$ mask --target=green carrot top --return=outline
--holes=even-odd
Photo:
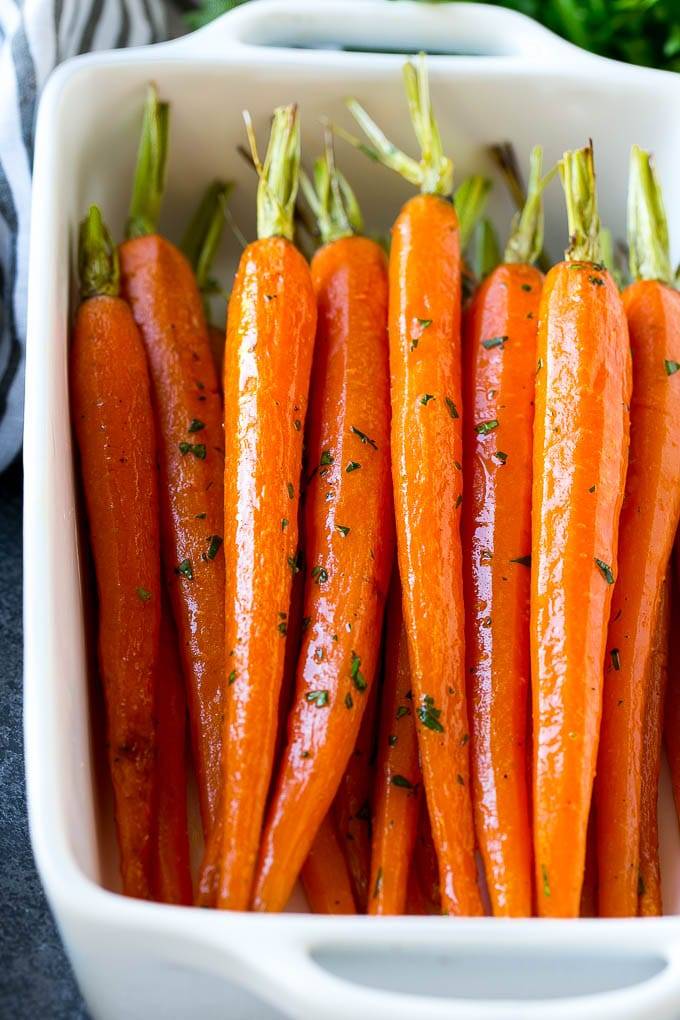
[[[355,195],[345,177],[336,167],[332,134],[328,128],[325,132],[324,154],[315,161],[312,180],[301,170],[300,183],[306,199],[317,221],[322,243],[326,244],[342,238],[362,233],[363,229],[363,221],[360,208]]]
[[[278,107],[274,112],[269,142],[264,162],[260,162],[252,121],[246,110],[243,115],[252,156],[259,179],[257,198],[257,238],[280,236],[292,241],[294,234],[294,212],[299,182],[300,154],[300,131],[297,105]]]
[[[169,104],[160,101],[155,85],[151,84],[148,89],[134,179],[133,190],[125,232],[128,239],[149,235],[157,232],[159,218],[165,183],[165,174],[168,144]]]
[[[542,198],[544,189],[554,175],[557,167],[542,177],[542,147],[534,146],[530,156],[530,171],[526,198],[521,208],[514,216],[508,241],[505,249],[504,258],[505,263],[532,264],[538,259],[543,247],[544,225],[543,203]]]
[[[634,145],[631,151],[628,202],[628,230],[630,274],[635,280],[656,280],[674,286],[674,278],[671,266],[668,227],[661,187],[655,171],[651,154]]]
[[[420,53],[417,63],[407,62],[403,70],[406,95],[412,124],[421,150],[421,160],[417,161],[400,150],[391,143],[359,103],[354,98],[347,101],[348,108],[372,144],[367,145],[341,129],[335,128],[345,138],[372,159],[391,169],[426,193],[450,197],[453,190],[453,163],[444,153],[439,129],[432,110],[425,53]]]
[[[119,267],[117,250],[103,221],[100,209],[95,205],[91,205],[87,215],[82,221],[79,231],[78,260],[80,291],[82,300],[101,295],[119,296]]]
[[[600,223],[597,202],[596,181],[592,141],[586,146],[580,149],[566,152],[559,164],[560,175],[565,193],[570,243],[565,253],[566,261],[601,262]]]

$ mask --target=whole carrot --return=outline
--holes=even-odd
[[[643,734],[643,746],[641,770],[640,829],[640,856],[638,890],[640,916],[659,916],[662,912],[662,904],[658,830],[658,801],[665,692],[668,676],[668,666],[671,576],[669,571],[664,579],[658,605],[649,665]]]
[[[158,797],[157,820],[157,855],[155,865],[155,895],[161,902],[189,905],[193,899],[187,818],[187,781],[185,735],[186,695],[177,646],[177,638],[167,594],[163,589],[162,597],[156,692],[157,744],[157,779]]]
[[[508,916],[530,916],[532,911],[532,840],[528,799],[527,734],[530,663],[529,618],[531,564],[531,490],[533,407],[536,370],[538,318],[543,276],[532,264],[542,248],[543,227],[542,210],[541,149],[532,151],[529,194],[506,249],[504,262],[487,275],[466,311],[464,351],[464,459],[463,540],[466,600],[466,644],[470,708],[473,797],[476,831],[485,868],[493,914]]]
[[[311,261],[318,308],[318,323],[311,393],[308,451],[313,470],[306,492],[304,543],[307,577],[304,597],[306,626],[298,666],[296,695],[288,726],[288,739],[264,831],[252,904],[256,910],[282,910],[316,833],[336,793],[356,741],[376,669],[380,644],[382,616],[393,552],[393,530],[390,479],[388,354],[386,340],[387,306],[387,274],[384,253],[376,243],[353,233],[359,214],[347,185],[335,172],[328,155],[317,163],[315,204],[324,243]]]
[[[408,641],[403,622],[401,585],[395,568],[388,601],[386,631],[385,672],[380,708],[380,722],[373,816],[369,913],[384,915],[401,914],[405,912],[419,813],[421,779],[415,723],[413,716],[413,698],[408,653]]]
[[[92,206],[80,229],[79,262],[82,302],[77,313],[71,355],[71,392],[73,421],[78,444],[85,500],[99,595],[98,641],[99,663],[106,705],[108,759],[112,778],[123,890],[129,896],[149,898],[153,895],[153,856],[155,820],[156,737],[154,715],[154,691],[157,666],[161,596],[155,432],[149,378],[143,344],[128,305],[119,296],[118,259],[97,207]]]
[[[633,282],[622,295],[630,332],[633,372],[630,455],[619,537],[619,570],[614,590],[607,653],[597,789],[598,813],[599,907],[601,916],[635,916],[638,906],[641,777],[645,708],[651,679],[650,660],[659,596],[680,514],[680,294],[673,289],[666,221],[661,193],[649,155],[636,147],[632,148],[629,193],[629,241]]]
[[[122,287],[143,337],[151,375],[157,424],[161,486],[162,550],[188,693],[192,743],[204,830],[207,834],[214,819],[219,791],[224,649],[224,562],[221,550],[223,531],[222,482],[224,457],[221,401],[207,334],[201,296],[191,267],[183,254],[156,231],[162,193],[167,133],[168,110],[151,88],[147,102],[126,241],[120,248]]]
[[[260,165],[249,125],[253,154],[260,177],[258,193],[258,238],[242,254],[229,305],[224,376],[226,456],[225,481],[226,619],[228,710],[225,731],[223,829],[219,865],[218,907],[245,910],[250,900],[260,834],[275,752],[278,706],[283,674],[293,574],[299,568],[297,523],[303,435],[317,311],[309,267],[291,241],[299,161],[299,126],[295,106],[276,109],[265,165]]]
[[[571,243],[563,262],[550,269],[543,286],[538,339],[533,458],[531,637],[534,746],[534,844],[537,905],[540,916],[578,917],[602,702],[603,663],[612,589],[617,572],[617,538],[627,459],[631,381],[627,327],[621,299],[611,278],[599,261],[599,233],[592,148],[566,153],[560,165],[566,197]]]
[[[301,871],[302,883],[311,911],[318,914],[356,914],[356,909],[350,876],[332,815],[330,813],[321,823]]]
[[[452,162],[445,157],[430,102],[424,57],[417,67],[405,65],[405,81],[411,116],[423,155],[419,163],[396,150],[355,101],[349,107],[373,144],[373,156],[421,187],[421,194],[405,203],[391,231],[389,324],[392,421],[391,432],[392,464],[398,552],[423,779],[439,863],[443,911],[454,914],[476,915],[482,912],[476,872],[470,778],[465,671],[462,550],[460,536],[460,506],[462,502],[461,301],[461,264],[458,220],[451,200]]]

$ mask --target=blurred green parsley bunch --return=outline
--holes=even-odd
[[[601,55],[636,64],[680,72],[680,0],[485,0],[531,16],[574,44]],[[247,0],[202,0],[198,8],[185,16],[189,28],[197,28]],[[456,2],[456,0],[421,0],[421,2],[441,3]]]

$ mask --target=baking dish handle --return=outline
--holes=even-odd
[[[423,49],[434,54],[486,58],[517,59],[533,64],[562,65],[602,60],[562,39],[527,16],[512,10],[478,3],[425,4],[412,2],[393,3],[389,0],[251,0],[197,31],[163,47],[194,56],[223,57],[240,50],[263,52],[267,48],[273,61],[292,59],[303,63],[307,53],[321,48],[410,53]],[[348,3],[354,7],[348,17]]]
[[[437,994],[427,982],[427,957],[441,970],[448,957],[460,973],[469,952],[467,940],[451,939],[450,934],[406,937],[387,939],[372,925],[344,940],[336,928],[333,938],[301,940],[288,927],[282,940],[257,939],[251,946],[246,938],[225,953],[226,977],[233,981],[236,968],[242,984],[294,1020],[368,1020],[528,1020],[634,1020],[675,1020],[680,1006],[680,945],[651,951],[616,938],[608,957],[602,955],[601,943],[589,953],[576,931],[560,944],[536,931],[535,927],[525,946],[524,961],[531,958],[536,969],[547,961],[552,973],[559,972],[560,987],[569,991],[563,996],[544,987],[543,997],[537,991],[535,978],[528,966],[513,984],[512,995],[483,998],[484,990],[493,984],[492,966],[487,955],[498,939],[474,940],[473,959],[487,959],[483,986],[465,997]],[[382,988],[372,974],[375,959],[389,955],[392,974],[410,966],[409,953],[424,962],[422,979],[409,987],[393,977]],[[618,979],[594,992],[584,982],[579,960],[589,966],[591,977],[598,967],[615,962]],[[506,970],[519,948],[516,939],[499,951],[506,957]],[[579,956],[571,956],[580,944]]]

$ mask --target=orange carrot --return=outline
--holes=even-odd
[[[308,265],[292,243],[292,214],[297,188],[299,156],[299,126],[295,107],[277,109],[264,167],[253,151],[260,178],[258,193],[258,238],[242,254],[229,305],[224,377],[226,456],[225,484],[226,618],[228,709],[225,731],[223,829],[219,861],[218,907],[244,910],[249,904],[263,817],[275,751],[279,699],[283,675],[293,573],[298,569],[297,552],[302,439],[307,403],[316,317],[313,287]]]
[[[543,276],[532,264],[542,247],[541,149],[533,150],[529,196],[505,252],[505,261],[487,276],[466,311],[464,352],[464,461],[463,540],[467,613],[466,634],[475,824],[494,915],[530,916],[532,912],[532,844],[528,796],[527,753],[528,690],[530,671],[529,615],[530,588],[532,435],[538,318]]]
[[[112,778],[123,890],[129,896],[152,898],[153,842],[155,822],[155,754],[154,690],[157,665],[161,598],[155,434],[149,378],[142,340],[127,304],[119,297],[118,260],[98,208],[93,205],[81,227],[79,258],[82,301],[76,319],[71,356],[71,392],[73,421],[79,448],[85,500],[99,595],[98,645],[100,670],[106,703],[108,759]]]
[[[302,884],[312,912],[319,914],[355,914],[356,910],[350,877],[332,816],[329,814],[321,823],[301,871]]]
[[[608,637],[597,790],[598,811],[599,909],[601,916],[628,916],[637,914],[640,865],[640,809],[645,707],[652,678],[650,663],[659,596],[680,514],[680,294],[672,288],[667,229],[660,189],[653,172],[649,155],[636,148],[632,149],[629,206],[629,224],[632,277],[636,280],[623,293],[633,359],[630,456],[620,528],[618,574],[614,591]]]
[[[664,726],[663,733],[667,759],[670,773],[676,812],[680,821],[680,640],[678,636],[680,632],[680,544],[676,538],[674,561],[675,571],[671,571],[669,638],[669,657],[668,680],[664,710]]]
[[[223,458],[222,409],[199,290],[190,266],[180,250],[155,232],[161,197],[167,126],[167,105],[160,104],[153,88],[147,102],[126,242],[120,248],[123,291],[130,304],[145,345],[155,400],[161,480],[161,511],[163,556],[188,692],[192,742],[204,830],[207,834],[213,822],[219,792],[224,646],[224,562],[221,549],[223,529],[222,490]]]
[[[665,692],[668,676],[668,664],[671,578],[669,570],[664,580],[659,600],[650,658],[642,746],[640,821],[640,858],[638,887],[639,901],[639,915],[644,916],[657,916],[662,914],[662,905],[658,831],[658,799]]]
[[[421,778],[415,725],[412,713],[413,701],[408,654],[408,641],[403,622],[401,585],[395,568],[388,602],[386,636],[385,675],[380,710],[377,775],[374,796],[374,807],[370,886],[371,892],[368,908],[369,914],[403,914],[406,905],[419,812]]]
[[[603,663],[612,589],[616,573],[618,525],[627,461],[630,366],[627,327],[621,299],[610,275],[599,262],[599,233],[592,148],[566,153],[560,166],[565,189],[571,242],[564,261],[551,269],[544,282],[539,324],[533,456],[531,638],[534,741],[534,848],[538,914],[542,916],[578,917],[602,702]]]
[[[193,897],[187,822],[187,786],[185,732],[186,698],[177,645],[177,639],[167,595],[163,590],[162,597],[157,679],[156,684],[158,817],[157,822],[157,857],[155,865],[155,895],[161,902],[188,905],[192,903]]]
[[[579,917],[597,917],[597,850],[596,827],[596,808],[594,800],[591,806],[588,824],[586,842],[586,851],[584,869],[584,876],[581,891]]]
[[[352,233],[357,211],[346,183],[337,174],[328,158],[318,161],[315,174],[318,196],[313,196],[325,243],[313,258],[312,273],[319,311],[308,435],[309,458],[314,470],[306,494],[304,543],[307,575],[305,593],[305,632],[298,666],[296,696],[288,727],[288,740],[263,836],[253,903],[256,910],[282,910],[317,831],[334,798],[356,741],[377,665],[383,610],[393,551],[389,455],[389,403],[388,354],[385,339],[387,315],[387,277],[384,253],[376,243]]]
[[[446,913],[476,915],[482,912],[474,852],[465,674],[462,549],[459,524],[462,499],[461,356],[460,333],[461,299],[461,264],[458,219],[450,198],[452,187],[452,163],[444,154],[431,108],[424,57],[417,67],[406,64],[405,79],[412,119],[423,154],[420,164],[395,148],[354,100],[349,107],[370,139],[374,157],[421,187],[421,194],[405,203],[391,231],[389,324],[392,416],[391,440],[398,551],[422,772],[439,865],[443,909]]]
[[[422,799],[416,839],[413,856],[413,869],[416,873],[426,906],[426,912],[430,914],[441,914],[441,896],[439,880],[439,872],[437,859],[426,802]]]

